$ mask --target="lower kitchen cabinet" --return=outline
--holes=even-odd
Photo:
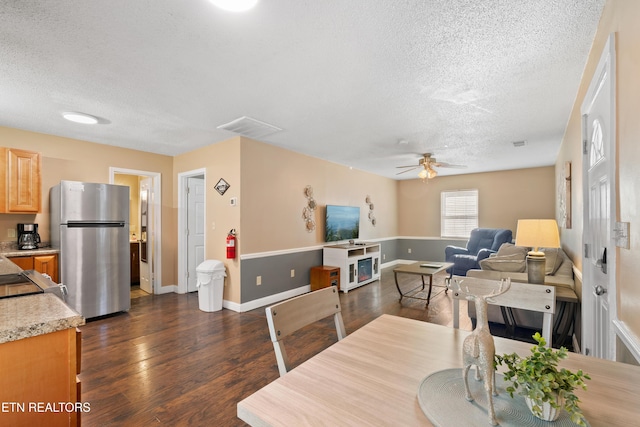
[[[77,376],[79,372],[81,353],[79,332],[76,327],[0,344],[0,364],[2,371],[0,378],[0,398],[4,409],[0,415],[0,424],[8,426],[80,426],[80,411],[76,411],[81,404],[80,385]]]
[[[12,257],[8,258],[14,263],[24,270],[34,270],[49,275],[54,283],[59,283],[58,262],[58,254],[49,254],[47,255],[24,256]]]
[[[140,280],[140,270],[139,247],[139,242],[130,242],[130,267],[131,285],[139,284]]]

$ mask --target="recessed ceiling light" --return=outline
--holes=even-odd
[[[99,121],[97,117],[90,115],[82,113],[76,112],[64,112],[62,114],[65,119],[76,123],[87,124],[97,124]]]
[[[257,4],[258,0],[210,0],[214,5],[222,9],[233,12],[243,12],[248,10],[252,8]]]

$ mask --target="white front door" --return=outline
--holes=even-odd
[[[616,288],[615,284],[616,268],[616,248],[612,241],[612,227],[616,218],[615,187],[615,97],[614,88],[615,40],[612,34],[607,43],[582,106],[584,153],[583,159],[584,197],[583,211],[584,215],[583,240],[584,245],[583,258],[582,343],[583,353],[605,359],[615,360],[615,335],[612,328],[612,320],[616,314]]]
[[[205,190],[204,179],[199,177],[189,177],[187,181],[187,265],[188,271],[187,292],[193,292],[197,290],[197,280],[196,269],[198,265],[204,261],[205,253]]]
[[[140,244],[140,288],[146,292],[153,293],[153,214],[154,210],[152,209],[153,205],[152,179],[147,177],[140,181],[140,225],[141,229]]]

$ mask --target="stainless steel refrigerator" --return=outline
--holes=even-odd
[[[59,248],[60,280],[68,289],[67,303],[87,319],[130,309],[129,197],[129,187],[116,185],[70,181],[63,181],[50,189],[51,229],[51,243],[53,248]]]

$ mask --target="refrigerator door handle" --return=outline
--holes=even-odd
[[[68,228],[106,228],[121,227],[125,227],[125,221],[111,222],[91,222],[83,221],[81,222],[68,222],[67,225]]]

